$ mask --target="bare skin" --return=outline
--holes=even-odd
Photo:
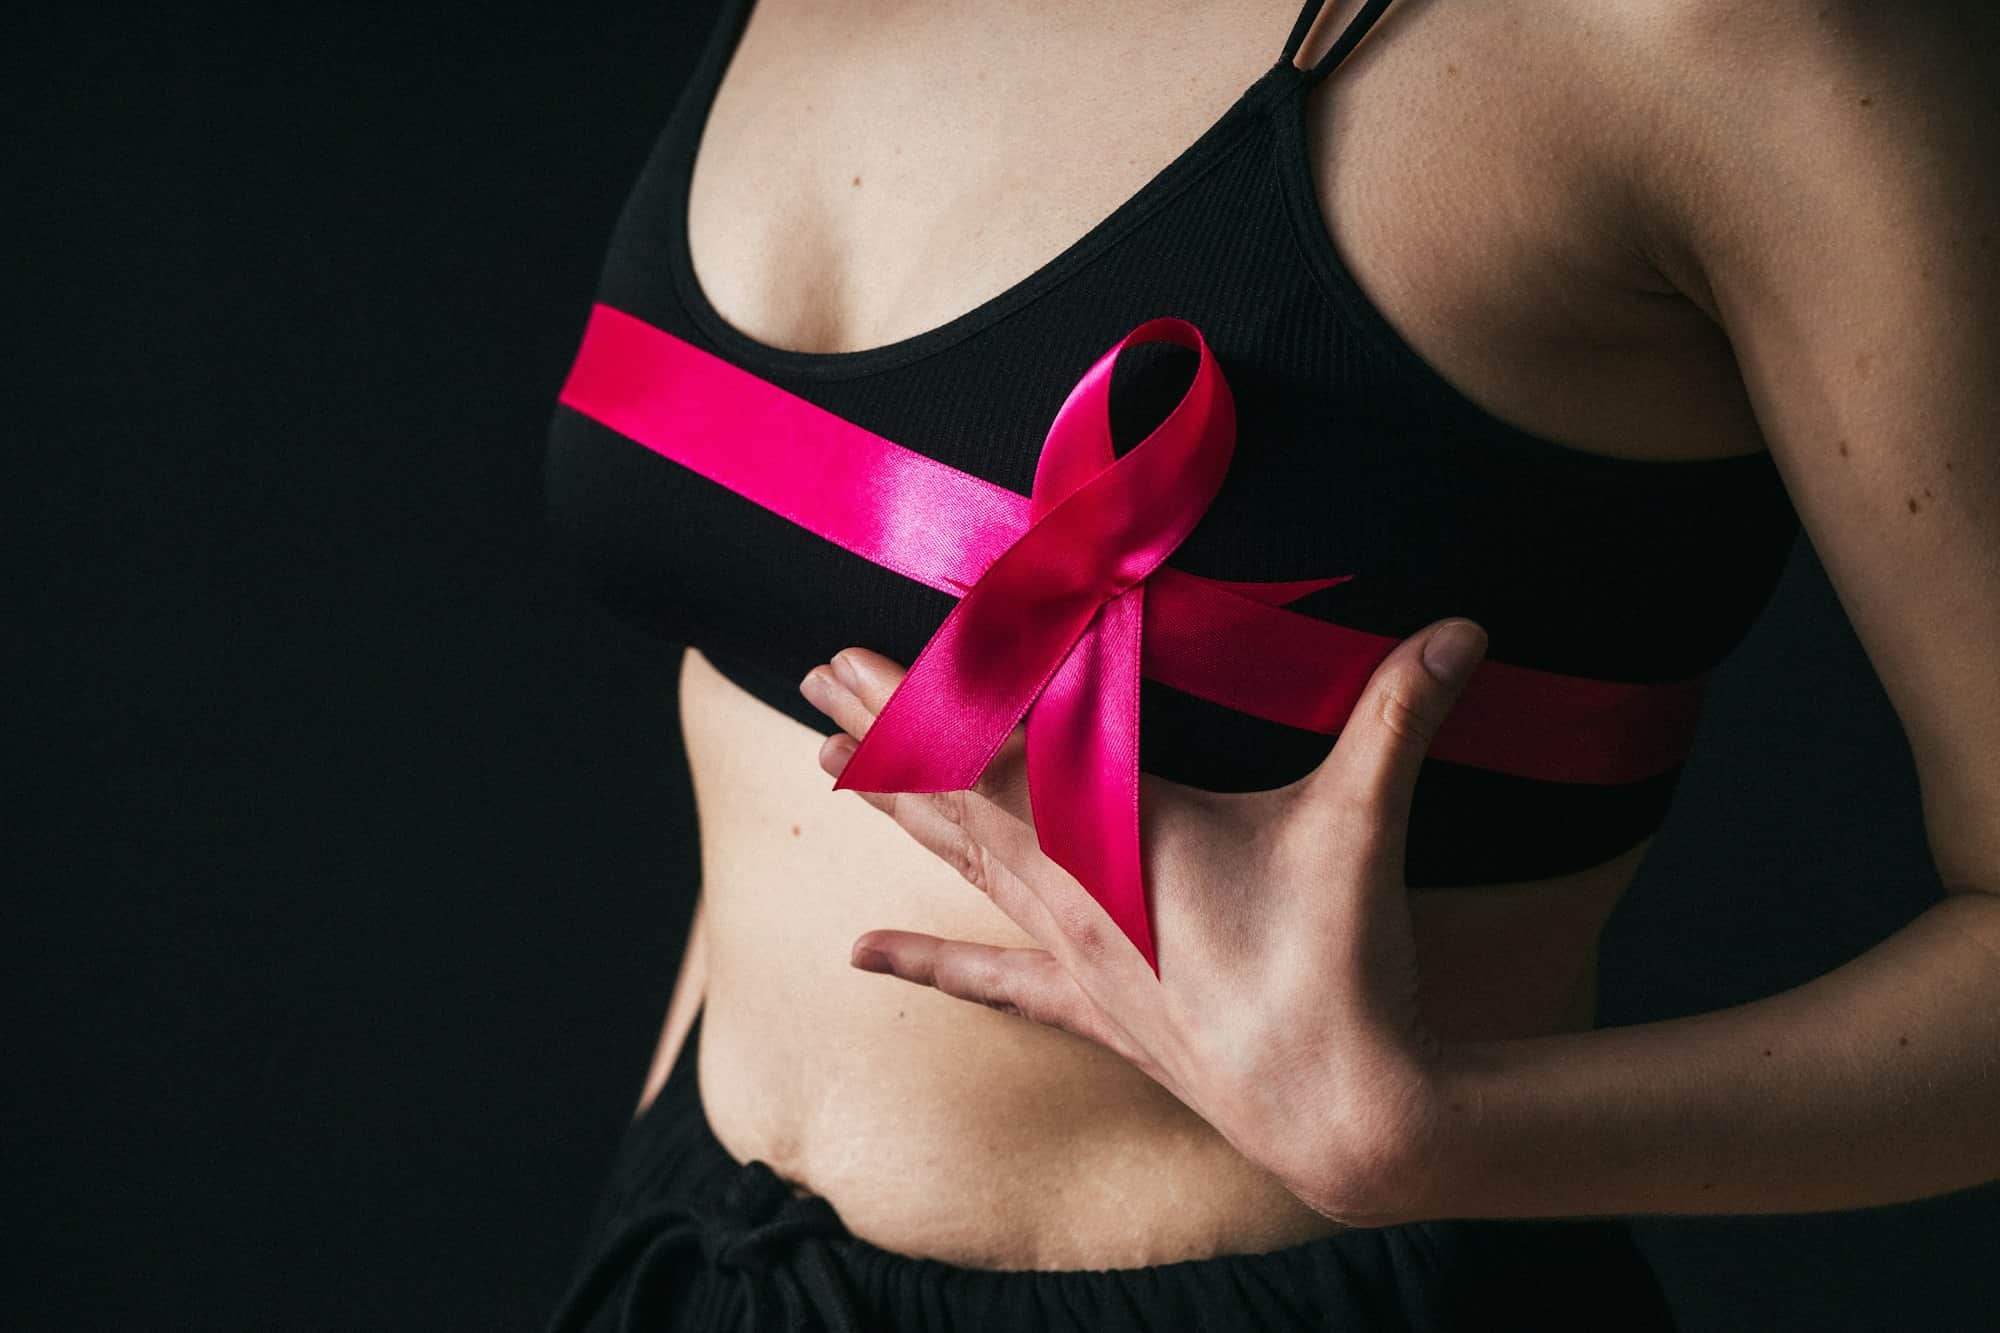
[[[691,649],[678,684],[703,846],[702,901],[641,1106],[651,1101],[701,1004],[700,1094],[717,1137],[738,1161],[757,1157],[831,1201],[856,1235],[893,1251],[988,1269],[1122,1267],[1276,1248],[1338,1231],[1143,1074],[1089,1042],[847,965],[852,940],[884,926],[1006,945],[1033,941],[856,793],[834,792],[816,760],[823,737],[738,689]],[[703,290],[731,324],[766,344],[812,353],[880,346],[938,325],[1015,283],[1089,228],[1192,140],[1270,64],[1296,11],[1294,0],[1231,0],[1162,16],[1141,6],[919,7],[761,0],[714,103],[691,186],[690,246]],[[1620,100],[1632,52],[1583,4],[1402,2],[1308,101],[1308,139],[1321,211],[1334,244],[1391,322],[1449,380],[1495,415],[1566,445],[1614,456],[1678,459],[1749,453],[1763,447],[1729,343],[1709,313],[1651,263],[1630,177],[1645,116]],[[1445,1041],[1536,1035],[1591,1027],[1596,938],[1645,853],[1645,844],[1580,874],[1507,886],[1425,890],[1412,896],[1428,1023]],[[1355,4],[1324,13],[1298,58],[1307,65],[1329,46]]]

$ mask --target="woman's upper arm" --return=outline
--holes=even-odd
[[[1980,4],[1889,6],[1852,0],[1779,0],[1754,6],[1694,0],[1658,24],[1650,142],[1633,157],[1651,170],[1636,186],[1660,235],[1730,338],[1762,429],[1806,530],[1902,722],[1917,764],[1930,843],[1947,887],[2000,893],[2000,96],[1985,59],[2000,48],[2000,23]]]
[[[674,984],[652,1063],[642,1088],[638,1109],[641,1114],[649,1107],[668,1077],[705,996],[707,977],[703,903],[705,898],[698,893],[688,931],[681,964]]]

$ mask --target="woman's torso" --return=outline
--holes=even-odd
[[[815,759],[823,735],[755,697],[689,650],[678,691],[701,835],[700,965],[688,967],[669,1016],[653,1081],[677,1049],[698,990],[704,1006],[700,1090],[717,1138],[740,1160],[759,1157],[831,1201],[852,1231],[888,1249],[982,1267],[1116,1267],[1273,1248],[1334,1231],[1145,1076],[1079,1039],[846,965],[851,939],[876,926],[1017,945],[1030,938],[855,793],[834,793]],[[727,323],[767,346],[816,353],[879,347],[950,321],[1031,273],[1136,191],[1269,67],[1297,10],[1293,0],[1235,0],[1207,6],[929,6],[760,0],[709,109],[687,201],[687,243],[701,290]],[[1690,460],[1749,454],[1762,446],[1723,333],[1640,259],[1618,168],[1644,122],[1647,91],[1615,22],[1593,6],[1403,2],[1307,100],[1308,144],[1321,217],[1348,267],[1408,344],[1488,412],[1573,449],[1633,459]],[[1597,931],[1644,854],[1646,842],[1574,874],[1412,893],[1428,1015],[1446,1040],[1589,1027]],[[1356,7],[1322,14],[1298,61],[1315,60]]]

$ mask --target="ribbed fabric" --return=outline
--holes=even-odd
[[[818,355],[768,347],[731,328],[708,304],[694,276],[685,229],[687,185],[708,108],[749,12],[749,0],[729,1],[616,226],[597,297],[889,439],[1026,495],[1047,425],[1082,370],[1139,322],[1166,313],[1195,322],[1219,357],[1238,407],[1236,454],[1219,496],[1168,564],[1213,578],[1269,580],[1356,575],[1289,608],[1397,638],[1454,613],[1486,626],[1490,659],[1605,680],[1675,681],[1709,670],[1739,641],[1772,590],[1798,528],[1789,496],[1766,453],[1699,461],[1636,461],[1589,453],[1515,429],[1463,396],[1401,339],[1348,273],[1318,215],[1304,136],[1306,94],[1359,34],[1354,28],[1310,71],[1281,56],[1204,134],[1096,227],[1019,284],[945,324],[881,348]],[[553,544],[615,613],[676,644],[694,644],[741,687],[824,735],[835,729],[795,688],[808,668],[857,643],[910,663],[955,600],[854,555],[567,408],[557,408],[546,453],[546,498]],[[1508,882],[1577,870],[1628,849],[1659,826],[1680,770],[1619,786],[1550,783],[1428,760],[1414,790],[1406,865],[1410,887]],[[1294,781],[1324,758],[1333,738],[1252,718],[1147,679],[1141,695],[1141,769],[1185,784],[1224,792],[1263,789]],[[1192,353],[1154,344],[1121,357],[1113,383],[1114,432],[1120,452],[1135,445],[1170,408],[1191,374]]]
[[[1132,1268],[1010,1271],[970,1268],[886,1250],[851,1234],[826,1199],[796,1189],[761,1161],[737,1162],[715,1137],[702,1109],[697,1082],[699,1015],[656,1102],[628,1128],[593,1224],[582,1266],[545,1333],[762,1333],[766,1330],[922,1330],[1027,1333],[1510,1333],[1514,1330],[1615,1330],[1619,1333],[1671,1333],[1674,1326],[1663,1292],[1625,1223],[1617,1219],[1437,1221],[1348,1231],[1278,1250]]]

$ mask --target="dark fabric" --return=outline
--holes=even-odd
[[[765,1330],[963,1330],[1099,1333],[1243,1333],[1250,1330],[1354,1330],[1359,1333],[1592,1329],[1647,1333],[1674,1327],[1655,1276],[1620,1220],[1448,1221],[1352,1231],[1285,1249],[1127,1269],[1007,1271],[974,1269],[887,1251],[849,1234],[826,1199],[796,1189],[760,1161],[739,1164],[715,1138],[702,1111],[696,1080],[699,1015],[656,1102],[627,1130],[572,1288],[546,1333]]]
[[[1469,615],[1488,629],[1490,660],[1612,681],[1673,681],[1710,669],[1741,639],[1775,583],[1797,530],[1789,495],[1766,453],[1692,463],[1620,460],[1531,435],[1484,412],[1404,342],[1347,271],[1317,210],[1304,133],[1307,97],[1357,31],[1310,72],[1281,57],[1194,143],[1083,237],[1021,282],[948,323],[884,347],[830,355],[779,350],[746,337],[709,306],[694,275],[685,229],[686,188],[705,118],[751,6],[729,1],[616,226],[597,297],[904,446],[1026,495],[1045,430],[1078,376],[1143,319],[1171,313],[1196,323],[1216,353],[1236,400],[1239,440],[1218,497],[1167,564],[1220,579],[1355,578],[1292,603],[1291,610],[1399,639],[1446,615]],[[553,551],[613,612],[674,644],[694,645],[748,692],[825,735],[835,726],[796,693],[800,676],[847,645],[864,645],[909,664],[956,601],[849,552],[565,407],[556,409],[546,452],[545,493]],[[1680,770],[1617,786],[1537,781],[1432,759],[1421,767],[1410,812],[1407,875],[1411,887],[1514,882],[1592,866],[1642,841],[1664,818]],[[1326,756],[1334,738],[1253,718],[1146,679],[1141,686],[1140,768],[1187,785],[1222,791],[1264,790],[1299,778]],[[1150,344],[1122,355],[1114,372],[1113,429],[1120,452],[1138,443],[1181,393],[1194,358],[1184,348]]]

